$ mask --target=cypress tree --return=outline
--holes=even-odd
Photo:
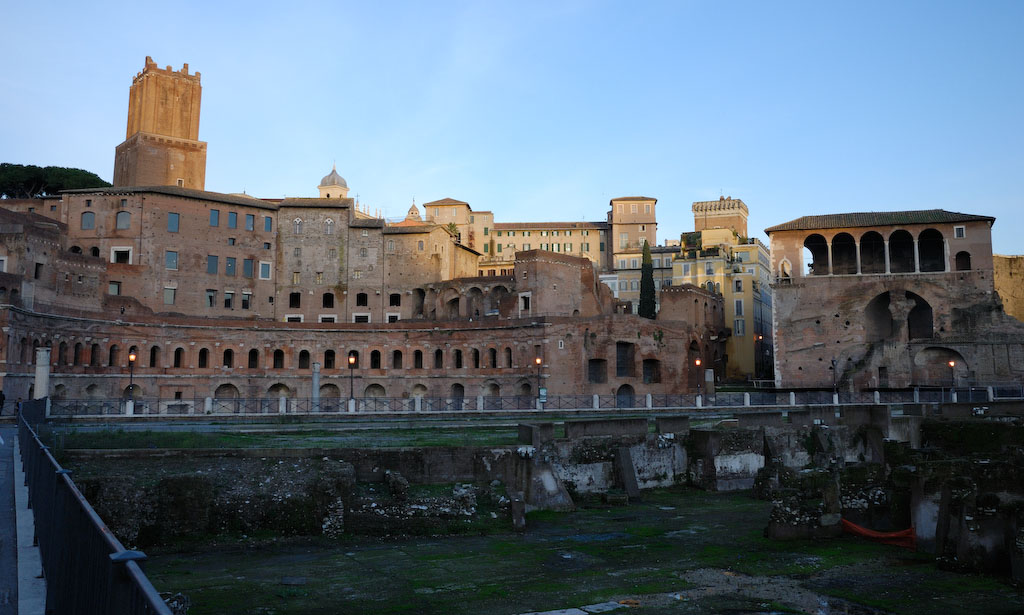
[[[654,319],[656,316],[656,303],[655,288],[653,276],[653,266],[651,252],[649,245],[645,240],[643,250],[638,315],[645,318]]]

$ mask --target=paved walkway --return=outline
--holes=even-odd
[[[0,428],[0,483],[0,615],[17,615],[18,605],[17,529],[15,513],[13,444],[17,432],[12,426]]]

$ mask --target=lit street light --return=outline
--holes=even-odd
[[[701,380],[703,379],[703,375],[701,372],[700,367],[702,363],[701,359],[697,358],[694,362],[696,368],[698,373],[697,386],[697,395],[699,399],[701,392]]]
[[[535,358],[535,363],[537,367],[537,394],[538,404],[542,403],[541,394],[541,374],[542,360],[539,356]]]
[[[951,400],[955,389],[956,383],[955,367],[956,363],[954,360],[947,361],[951,371]]]
[[[350,352],[348,356],[348,361],[350,376],[350,400],[354,400],[354,371],[356,363],[356,357],[354,353]]]
[[[134,392],[133,377],[134,365],[137,357],[135,353],[128,354],[130,375],[129,394],[129,398],[134,406]]]

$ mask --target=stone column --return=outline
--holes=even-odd
[[[943,240],[944,254],[944,271],[948,272],[953,270],[950,266],[950,253],[948,241],[944,236]]]
[[[318,362],[313,362],[312,365],[312,412],[319,412],[320,408],[320,382],[321,364]]]
[[[47,347],[39,347],[36,351],[34,390],[34,399],[42,399],[48,397],[49,393],[49,384],[51,353],[51,348]]]
[[[862,272],[861,265],[861,253],[859,240],[855,242],[856,262],[856,272],[859,276]]]
[[[833,275],[833,268],[832,247],[832,243],[830,239],[827,243],[828,268],[828,275]]]
[[[888,239],[883,240],[884,248],[885,274],[891,274],[890,260],[890,256],[889,243]]]
[[[919,274],[920,270],[919,244],[918,238],[914,238],[914,272]]]

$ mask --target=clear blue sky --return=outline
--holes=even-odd
[[[637,2],[386,2],[263,3],[180,2],[158,11],[143,3],[0,2],[4,25],[0,46],[0,161],[85,168],[111,179],[114,148],[124,138],[129,84],[148,54],[161,66],[186,63],[202,73],[203,97],[200,138],[208,142],[207,189],[266,197],[309,196],[334,162],[360,200],[391,217],[403,216],[410,203],[453,197],[494,213],[498,221],[603,219],[612,197],[639,194],[659,198],[659,242],[693,228],[691,202],[732,195],[749,205],[751,234],[802,215],[836,212],[937,208],[995,216],[994,247],[1001,254],[1024,253],[1017,234],[1024,214],[1024,2]]]

